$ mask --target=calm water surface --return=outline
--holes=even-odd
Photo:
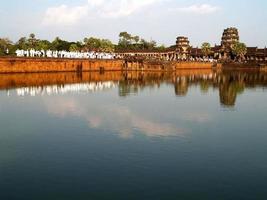
[[[38,200],[139,199],[154,200],[165,199],[267,199],[267,73],[253,72],[214,72],[207,70],[200,71],[182,71],[175,74],[149,73],[89,73],[27,74],[0,75],[0,200]]]

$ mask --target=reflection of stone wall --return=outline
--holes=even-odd
[[[88,72],[78,73],[74,72],[54,73],[38,73],[0,74],[0,90],[8,90],[10,89],[39,87],[38,90],[44,86],[59,86],[66,90],[63,86],[67,85],[76,84],[75,89],[79,90],[79,84],[87,86],[90,83],[102,86],[104,82],[114,82],[118,83],[119,96],[127,96],[141,91],[146,88],[159,88],[163,84],[167,84],[173,86],[173,92],[178,96],[185,96],[190,90],[191,86],[199,86],[199,89],[204,93],[208,93],[209,89],[212,88],[217,90],[219,94],[221,104],[225,106],[234,106],[239,94],[245,91],[246,88],[261,87],[267,87],[267,73],[261,72],[258,70],[242,71],[238,70],[234,71],[232,70],[214,71],[210,69],[204,69],[200,70],[181,70],[169,72],[151,72],[133,71],[125,72],[127,71],[107,72]]]
[[[118,81],[122,79],[122,73],[120,72],[107,72],[103,73],[95,72],[86,72],[80,73],[70,72],[66,72],[64,73],[36,73],[28,74],[30,73],[23,74],[25,73],[13,74],[0,74],[0,89],[7,89],[23,87],[43,86],[50,85],[60,85],[78,83],[96,82],[111,81]]]
[[[213,65],[213,63],[205,62],[179,62],[175,63],[175,68],[178,69],[211,69]]]

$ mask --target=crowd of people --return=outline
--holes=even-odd
[[[219,61],[216,59],[207,57],[201,58],[203,57],[197,57],[195,58],[191,57],[190,56],[189,61],[194,62],[205,62],[216,63]]]
[[[42,50],[34,50],[36,49],[22,50],[18,49],[15,53],[16,53],[17,57],[32,57],[57,58],[61,58],[82,59],[116,59],[135,58],[137,57],[133,54],[134,55],[128,54],[118,54],[105,52],[87,51],[89,52],[69,51],[60,51],[54,50],[56,51],[50,50],[46,50],[48,51]],[[212,58],[208,58],[208,57],[204,58],[200,57],[194,58],[193,57],[181,59],[170,56],[167,56],[165,59],[169,61],[181,61],[202,62],[217,62],[217,60]],[[159,58],[160,55],[158,55],[154,58]]]
[[[17,57],[37,57],[56,58],[67,58],[86,59],[115,59],[116,57],[117,56],[113,53],[101,52],[90,51],[90,52],[67,51],[60,51],[46,50],[48,51],[42,50],[37,50],[33,49],[27,50],[22,50],[18,49],[15,53],[16,53]]]

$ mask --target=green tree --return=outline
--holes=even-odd
[[[161,45],[156,48],[161,51],[165,50],[166,48],[164,44]]]
[[[51,43],[47,40],[38,40],[36,47],[37,50],[46,50],[50,49],[51,45]]]
[[[31,48],[36,48],[37,47],[38,39],[37,40],[34,33],[31,33],[29,36],[28,41],[27,39],[28,47]]]
[[[0,55],[7,55],[5,54],[9,53],[9,51],[13,44],[12,45],[12,41],[7,38],[0,38]]]
[[[106,52],[114,52],[114,45],[110,40],[106,39],[102,39],[100,42],[100,50]]]
[[[210,43],[206,42],[204,42],[201,47],[202,52],[205,57],[209,56],[211,52],[211,47]]]
[[[63,50],[67,50],[71,47],[70,46],[72,43],[61,39],[58,37],[57,36],[51,44],[51,50],[59,50],[57,51]]]
[[[86,50],[93,51],[98,51],[100,49],[101,43],[100,39],[92,37],[88,38],[85,38],[84,41],[85,46]]]
[[[106,39],[102,39],[91,37],[89,38],[85,38],[84,41],[84,47],[86,50],[93,51],[112,52],[113,52],[115,47],[113,43],[110,40]]]
[[[126,39],[124,40],[130,41],[132,38],[131,34],[130,34],[127,32],[121,32],[119,35],[119,37],[122,39]]]
[[[235,55],[235,60],[238,59],[240,63],[241,61],[242,63],[243,58],[244,60],[245,55],[247,52],[247,48],[245,44],[243,43],[237,42],[232,46],[232,50],[231,48],[233,54]]]
[[[17,41],[16,45],[18,49],[24,49],[24,50],[28,49],[27,37],[26,39],[26,37],[22,37]]]
[[[140,44],[141,49],[152,50],[156,48],[157,44],[154,40],[152,40],[149,42],[144,39],[141,39]]]
[[[76,51],[79,51],[79,48],[77,44],[75,43],[74,43],[70,45],[69,51],[74,51],[72,52]]]
[[[157,45],[156,41],[152,40],[149,42],[148,43],[148,49],[151,50],[155,49]]]
[[[119,35],[119,40],[118,47],[121,49],[131,49],[132,47],[132,41],[133,37],[131,36],[132,35],[126,32],[121,32]]]
[[[133,39],[136,45],[137,43],[138,45],[139,40],[140,42],[140,37],[138,36],[134,36]]]

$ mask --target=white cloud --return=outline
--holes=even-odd
[[[82,20],[83,18],[90,17],[115,18],[128,16],[146,7],[158,2],[165,1],[163,0],[88,0],[84,5],[71,7],[66,5],[61,5],[56,7],[52,7],[47,9],[43,20],[43,24],[48,25],[72,25]]]
[[[98,13],[103,17],[119,17],[128,16],[141,9],[147,6],[152,5],[157,2],[161,1],[163,0],[101,0],[101,3],[98,3]],[[91,2],[92,0],[90,0],[87,2]],[[94,0],[93,0],[93,2],[96,1]]]
[[[219,10],[220,8],[216,6],[213,6],[209,4],[199,4],[201,5],[194,4],[196,5],[192,5],[187,7],[181,7],[174,9],[175,11],[188,13],[199,14],[210,14],[215,12]]]
[[[209,113],[201,112],[192,112],[190,113],[185,113],[182,118],[185,120],[198,123],[207,123],[212,121],[212,118],[210,114]]]
[[[88,127],[103,130],[114,131],[118,133],[120,137],[125,138],[130,138],[134,136],[135,132],[141,133],[149,137],[162,137],[183,136],[189,131],[185,129],[178,127],[174,124],[155,121],[153,119],[146,117],[139,113],[135,113],[134,111],[127,107],[120,106],[115,104],[111,104],[104,106],[98,106],[100,101],[96,101],[92,98],[89,105],[87,101],[85,102],[69,97],[56,96],[51,99],[44,96],[43,101],[47,109],[48,113],[55,115],[55,116],[64,118],[71,115],[83,119],[88,122]]]
[[[71,25],[75,23],[84,17],[86,17],[87,16],[88,10],[87,6],[83,6],[69,7],[65,5],[60,5],[62,6],[56,7],[48,8],[45,14],[45,16],[43,20],[43,24],[48,25],[56,25],[60,24],[67,25]]]

